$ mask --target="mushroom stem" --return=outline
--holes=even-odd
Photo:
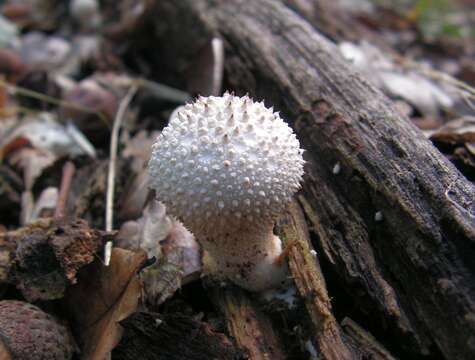
[[[273,234],[273,223],[265,224],[242,224],[239,229],[235,229],[213,234],[213,236],[197,236],[200,242],[206,250],[208,255],[206,267],[211,274],[219,277],[226,278],[238,285],[252,291],[262,291],[279,285],[287,277],[287,266],[285,261],[280,261],[283,254],[281,240]]]

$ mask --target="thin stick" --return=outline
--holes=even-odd
[[[60,187],[57,203],[54,215],[54,220],[59,220],[65,216],[65,212],[66,204],[71,184],[73,176],[75,172],[75,166],[73,162],[67,161],[63,167],[62,173],[62,177]]]
[[[113,227],[113,214],[114,194],[115,174],[117,157],[118,141],[119,132],[123,121],[126,110],[128,107],[131,100],[135,94],[138,88],[137,84],[133,84],[126,95],[121,101],[114,120],[111,136],[110,149],[110,156],[107,181],[105,227],[106,231],[112,231]],[[112,242],[110,241],[105,244],[104,261],[105,265],[109,266],[112,248]]]

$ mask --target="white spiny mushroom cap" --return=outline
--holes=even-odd
[[[228,231],[252,223],[260,224],[272,221],[283,209],[300,186],[304,162],[298,140],[290,127],[271,109],[266,108],[262,103],[253,102],[248,96],[238,97],[227,93],[222,97],[201,97],[196,102],[185,106],[174,114],[154,145],[149,167],[151,186],[155,189],[158,199],[165,203],[170,213],[178,217],[194,232],[201,234],[218,234],[224,230]]]

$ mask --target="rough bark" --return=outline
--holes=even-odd
[[[358,358],[355,349],[350,349],[343,338],[340,328],[332,313],[331,304],[327,291],[325,281],[315,251],[310,242],[310,238],[304,215],[298,203],[294,201],[288,207],[286,214],[280,218],[277,224],[277,233],[283,242],[288,252],[289,266],[293,279],[301,297],[304,299],[308,314],[314,327],[315,341],[318,346],[319,353],[323,359],[342,360]]]
[[[154,360],[158,359],[175,360],[206,360],[211,359],[234,360],[242,358],[232,343],[225,335],[213,332],[208,324],[197,321],[183,315],[163,315],[142,312],[135,314],[121,323],[125,329],[124,334],[118,346],[112,351],[112,359],[117,360],[147,359]]]
[[[28,301],[47,300],[59,299],[63,296],[67,286],[76,282],[76,275],[79,270],[94,260],[97,252],[106,241],[113,239],[114,234],[92,229],[88,226],[87,222],[81,219],[76,219],[71,221],[61,220],[40,219],[33,223],[14,231],[7,232],[0,234],[0,285],[7,284],[16,286]]]
[[[226,51],[225,76],[229,89],[261,99],[281,112],[295,129],[306,153],[306,176],[302,196],[305,213],[312,225],[318,250],[335,280],[352,300],[359,315],[368,319],[369,329],[377,329],[376,338],[392,339],[392,345],[400,354],[413,356],[442,354],[446,359],[473,359],[475,355],[475,222],[474,187],[432,145],[412,124],[393,109],[388,99],[354,71],[341,59],[335,46],[322,36],[306,21],[277,0],[257,0],[252,2],[241,0],[184,0],[179,2],[164,0],[157,2],[157,35],[162,41],[163,67],[175,70],[177,75],[212,34],[223,37]]]

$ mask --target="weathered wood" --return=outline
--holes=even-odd
[[[338,324],[331,311],[331,303],[326,288],[325,280],[321,271],[315,250],[313,249],[304,215],[298,203],[294,200],[288,207],[286,214],[280,218],[277,224],[277,233],[282,240],[289,252],[289,267],[300,296],[304,299],[307,310],[315,329],[315,342],[318,346],[319,354],[322,359],[334,360],[357,359],[356,352],[348,347],[343,338]]]
[[[224,315],[229,333],[233,337],[240,348],[253,360],[281,360],[285,359],[285,353],[270,320],[265,313],[259,310],[259,306],[252,300],[248,297],[245,291],[233,285],[230,285],[225,288],[209,287],[212,300],[216,303]]]
[[[383,360],[396,360],[374,337],[359,326],[359,325],[349,318],[344,318],[341,324],[344,332],[353,344],[353,346],[359,350],[362,358],[366,359]]]
[[[265,101],[281,111],[294,127],[303,146],[306,150],[307,170],[303,193],[306,214],[318,239],[318,250],[325,259],[329,270],[338,276],[336,280],[352,296],[360,315],[371,318],[376,337],[393,338],[400,353],[418,356],[442,353],[446,359],[473,359],[475,355],[475,290],[473,278],[475,271],[475,222],[474,187],[432,145],[412,124],[393,109],[388,99],[360,76],[341,58],[335,46],[316,32],[312,26],[277,0],[257,0],[252,2],[241,0],[186,0],[180,1],[162,0],[157,3],[157,36],[163,40],[160,47],[164,69],[174,69],[176,75],[185,68],[194,54],[211,36],[217,34],[223,38],[226,50],[225,81],[227,88]]]
[[[213,332],[208,324],[197,321],[186,316],[177,314],[169,315],[162,315],[151,313],[140,312],[133,315],[121,323],[125,330],[119,345],[112,351],[112,360],[133,360],[137,359],[146,360],[206,360],[210,359],[235,360],[242,358],[230,340],[223,334]]]

